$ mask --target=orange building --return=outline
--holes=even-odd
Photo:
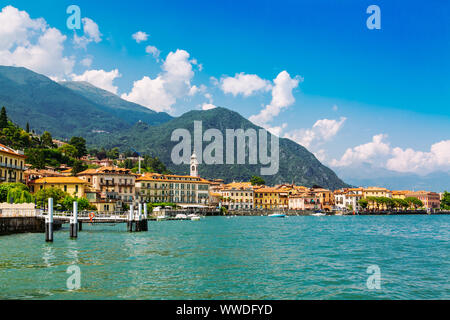
[[[440,208],[440,197],[438,193],[425,191],[419,191],[415,192],[411,192],[407,194],[406,193],[406,197],[413,197],[418,199],[422,201],[426,209],[436,209]]]
[[[311,191],[314,195],[316,197],[319,199],[322,209],[326,210],[327,211],[331,211],[334,205],[334,197],[333,192],[327,189],[321,188],[312,188]]]

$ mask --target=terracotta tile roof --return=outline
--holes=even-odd
[[[9,147],[2,144],[0,144],[0,152],[2,152],[19,157],[24,158],[26,158],[26,156],[18,153],[18,152]]]
[[[131,171],[130,169],[116,167],[108,166],[107,167],[103,167],[92,169],[88,169],[82,172],[78,173],[78,175],[87,175],[106,174],[125,174],[134,175]]]
[[[145,174],[136,179],[136,181],[152,181],[180,183],[180,182],[189,183],[196,183],[209,184],[211,183],[207,180],[202,178],[189,176],[175,175],[164,175],[156,173],[145,173]],[[194,179],[195,180],[190,180],[190,179]]]
[[[50,184],[60,184],[64,183],[69,184],[86,184],[88,183],[84,180],[80,179],[76,177],[46,177],[38,179],[37,179],[33,182],[36,184],[41,184],[45,183]]]

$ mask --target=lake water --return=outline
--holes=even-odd
[[[284,219],[264,217],[208,217],[199,221],[171,221],[149,222],[149,232],[127,233],[125,225],[94,225],[84,224],[77,240],[70,240],[68,225],[54,234],[54,243],[45,243],[43,234],[24,234],[0,237],[0,299],[450,299],[450,216],[422,216],[363,216],[289,217]],[[70,265],[77,265],[81,271],[81,289],[69,291],[65,282],[70,275],[65,272]],[[381,289],[369,290],[366,283],[369,275],[366,268],[376,264],[381,270]]]

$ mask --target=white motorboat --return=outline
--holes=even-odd
[[[316,212],[311,215],[313,216],[324,216],[327,214],[320,212]]]
[[[175,219],[181,220],[185,220],[188,219],[187,215],[185,214],[177,214],[175,217]]]
[[[193,216],[192,215],[190,219],[192,220],[190,221],[199,221],[200,220],[200,216],[194,215]]]
[[[281,218],[285,218],[286,216],[285,214],[279,213],[275,213],[268,215],[268,217]]]
[[[164,215],[159,215],[161,216],[157,216],[156,220],[159,221],[167,220],[168,218],[168,217]]]

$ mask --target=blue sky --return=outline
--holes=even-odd
[[[171,89],[170,113],[177,116],[191,109],[201,109],[204,104],[226,107],[237,111],[248,118],[259,114],[271,101],[276,78],[284,71],[288,73],[292,84],[292,101],[259,124],[272,129],[282,126],[278,133],[305,145],[327,164],[333,167],[354,165],[363,162],[397,171],[421,173],[428,171],[450,170],[450,61],[450,23],[450,3],[442,1],[330,1],[149,1],[45,1],[33,2],[17,0],[12,3],[0,0],[0,9],[8,5],[26,12],[31,19],[44,18],[47,24],[67,36],[62,55],[74,60],[73,67],[58,79],[80,79],[89,70],[118,71],[119,76],[108,83],[117,87],[116,93],[131,100],[139,98],[132,93],[134,82],[146,77],[153,81],[163,72],[168,53],[183,50],[189,54],[188,62],[195,58],[198,63],[188,63],[192,69],[192,76],[188,76],[189,88],[198,87],[198,92],[192,95],[182,94],[181,88]],[[71,3],[80,6],[82,18],[89,18],[98,26],[101,40],[88,42],[85,48],[75,45],[73,31],[66,28],[66,9]],[[247,96],[224,91],[222,80],[240,73],[256,76],[269,84],[264,88],[256,90]],[[381,30],[369,30],[366,26],[367,6],[377,4],[381,10]],[[147,33],[149,38],[139,43],[131,36],[139,31]],[[161,52],[158,59],[145,52],[147,46],[153,46]],[[79,63],[86,58],[92,61],[88,66]],[[84,30],[77,30],[77,35],[82,38]],[[9,64],[18,65],[21,60],[14,60]],[[373,137],[382,134],[381,140]]]

